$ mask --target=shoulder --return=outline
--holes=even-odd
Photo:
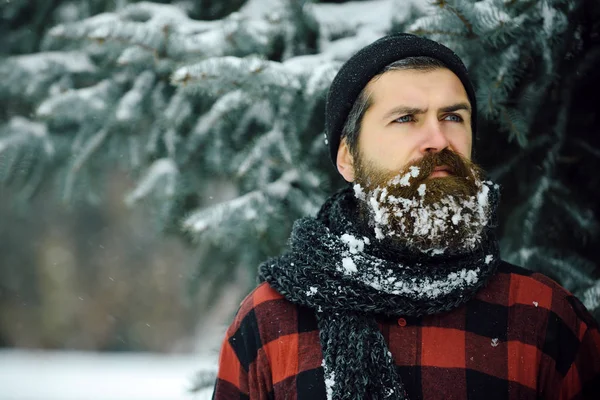
[[[251,313],[256,313],[256,308],[274,307],[287,307],[289,304],[281,294],[276,291],[267,283],[263,282],[250,292],[241,302],[235,318],[234,323],[238,322],[239,323]]]
[[[299,330],[306,330],[308,325],[316,330],[316,319],[312,310],[293,304],[275,290],[268,283],[263,282],[244,298],[233,321],[228,330],[227,336],[231,339],[236,336],[245,338],[254,337],[258,344],[264,345],[288,335],[297,334]]]
[[[597,323],[582,303],[570,292],[555,281],[542,273],[532,271],[503,261],[498,268],[498,279],[504,283],[507,297],[508,306],[520,305],[531,306],[547,310],[548,325],[555,325],[560,329],[567,329],[578,336],[589,327],[597,327]]]

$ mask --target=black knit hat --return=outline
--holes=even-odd
[[[473,143],[475,142],[477,111],[475,92],[467,70],[461,59],[451,50],[443,45],[432,40],[410,34],[401,33],[383,37],[360,50],[349,59],[341,68],[333,80],[328,93],[326,105],[326,135],[332,162],[336,165],[337,153],[344,125],[352,108],[360,93],[373,77],[381,73],[385,67],[394,62],[409,57],[425,56],[439,60],[461,80],[471,104],[472,111],[471,120]]]

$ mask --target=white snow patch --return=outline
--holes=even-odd
[[[308,291],[306,293],[307,296],[314,296],[318,291],[319,290],[315,287],[310,287]]]
[[[363,239],[359,239],[352,235],[346,233],[341,236],[341,241],[347,244],[349,248],[350,253],[353,254],[364,251],[364,246],[370,243],[369,239],[363,236]]]
[[[327,399],[330,400],[333,398],[333,387],[335,384],[335,373],[334,371],[330,371],[324,359],[322,361],[321,367],[322,366],[324,370],[325,382]]]
[[[390,195],[387,187],[379,187],[366,192],[360,188],[354,188],[358,198],[363,197],[370,211],[376,238],[381,240],[385,237],[399,237],[407,240],[409,245],[413,244],[422,252],[428,254],[435,250],[442,254],[448,247],[447,241],[448,233],[464,226],[470,230],[461,243],[462,247],[466,250],[473,250],[481,241],[484,228],[488,222],[490,208],[489,199],[489,193],[491,182],[481,182],[477,193],[473,196],[465,198],[449,195],[432,204],[427,204],[423,195],[426,188],[419,186],[419,195],[414,198],[403,198]],[[399,175],[390,181],[389,185],[409,185],[412,177],[418,176],[420,170],[414,166],[406,174]],[[391,221],[396,222],[397,229],[391,229]],[[413,222],[410,226],[407,221]],[[432,244],[424,246],[427,242]]]
[[[457,226],[462,219],[462,218],[461,214],[458,212],[452,216],[452,223]]]
[[[200,371],[217,371],[217,358],[213,356],[195,354],[189,355],[175,355],[140,353],[103,353],[64,351],[46,351],[2,350],[0,354],[0,398],[7,400],[43,399],[48,400],[157,400],[161,399],[186,400],[199,400],[210,399],[213,391],[212,387],[195,394],[189,391],[195,376]]]
[[[344,257],[342,260],[342,265],[346,273],[351,274],[356,273],[358,270],[356,265],[353,259],[349,257]]]
[[[364,200],[366,199],[366,195],[364,190],[361,186],[360,184],[355,184],[353,187],[355,195],[356,198],[360,200]]]
[[[494,259],[493,255],[487,255],[484,262],[485,262],[486,265],[489,265]]]
[[[418,176],[419,176],[420,172],[419,168],[415,166],[411,166],[408,172],[401,176],[399,175],[392,179],[389,183],[389,185],[397,185],[399,184],[401,186],[406,187],[410,185],[410,178],[414,178]]]

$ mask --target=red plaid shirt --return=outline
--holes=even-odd
[[[468,303],[450,312],[416,318],[398,316],[394,318],[378,317],[379,327],[393,356],[400,376],[410,399],[467,399],[471,400],[518,399],[600,399],[600,335],[597,324],[579,300],[549,278],[503,262],[496,276]],[[243,301],[222,345],[214,399],[261,399],[316,400],[326,399],[318,328],[314,311],[289,302],[264,282]]]

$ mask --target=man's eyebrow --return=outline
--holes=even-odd
[[[471,106],[467,103],[463,102],[462,103],[458,103],[448,106],[440,108],[439,112],[453,112],[461,110],[466,110],[470,115],[472,112]]]
[[[398,106],[391,109],[383,115],[383,119],[386,120],[396,115],[420,114],[424,114],[429,110],[425,109],[422,109],[414,107],[404,106]],[[472,110],[469,103],[462,102],[440,108],[439,111],[443,113],[459,111],[460,110],[464,110],[471,114]]]
[[[387,112],[384,114],[383,119],[386,120],[392,117],[392,116],[404,114],[422,114],[426,112],[427,112],[427,110],[413,107],[405,106],[398,106],[391,109]]]

